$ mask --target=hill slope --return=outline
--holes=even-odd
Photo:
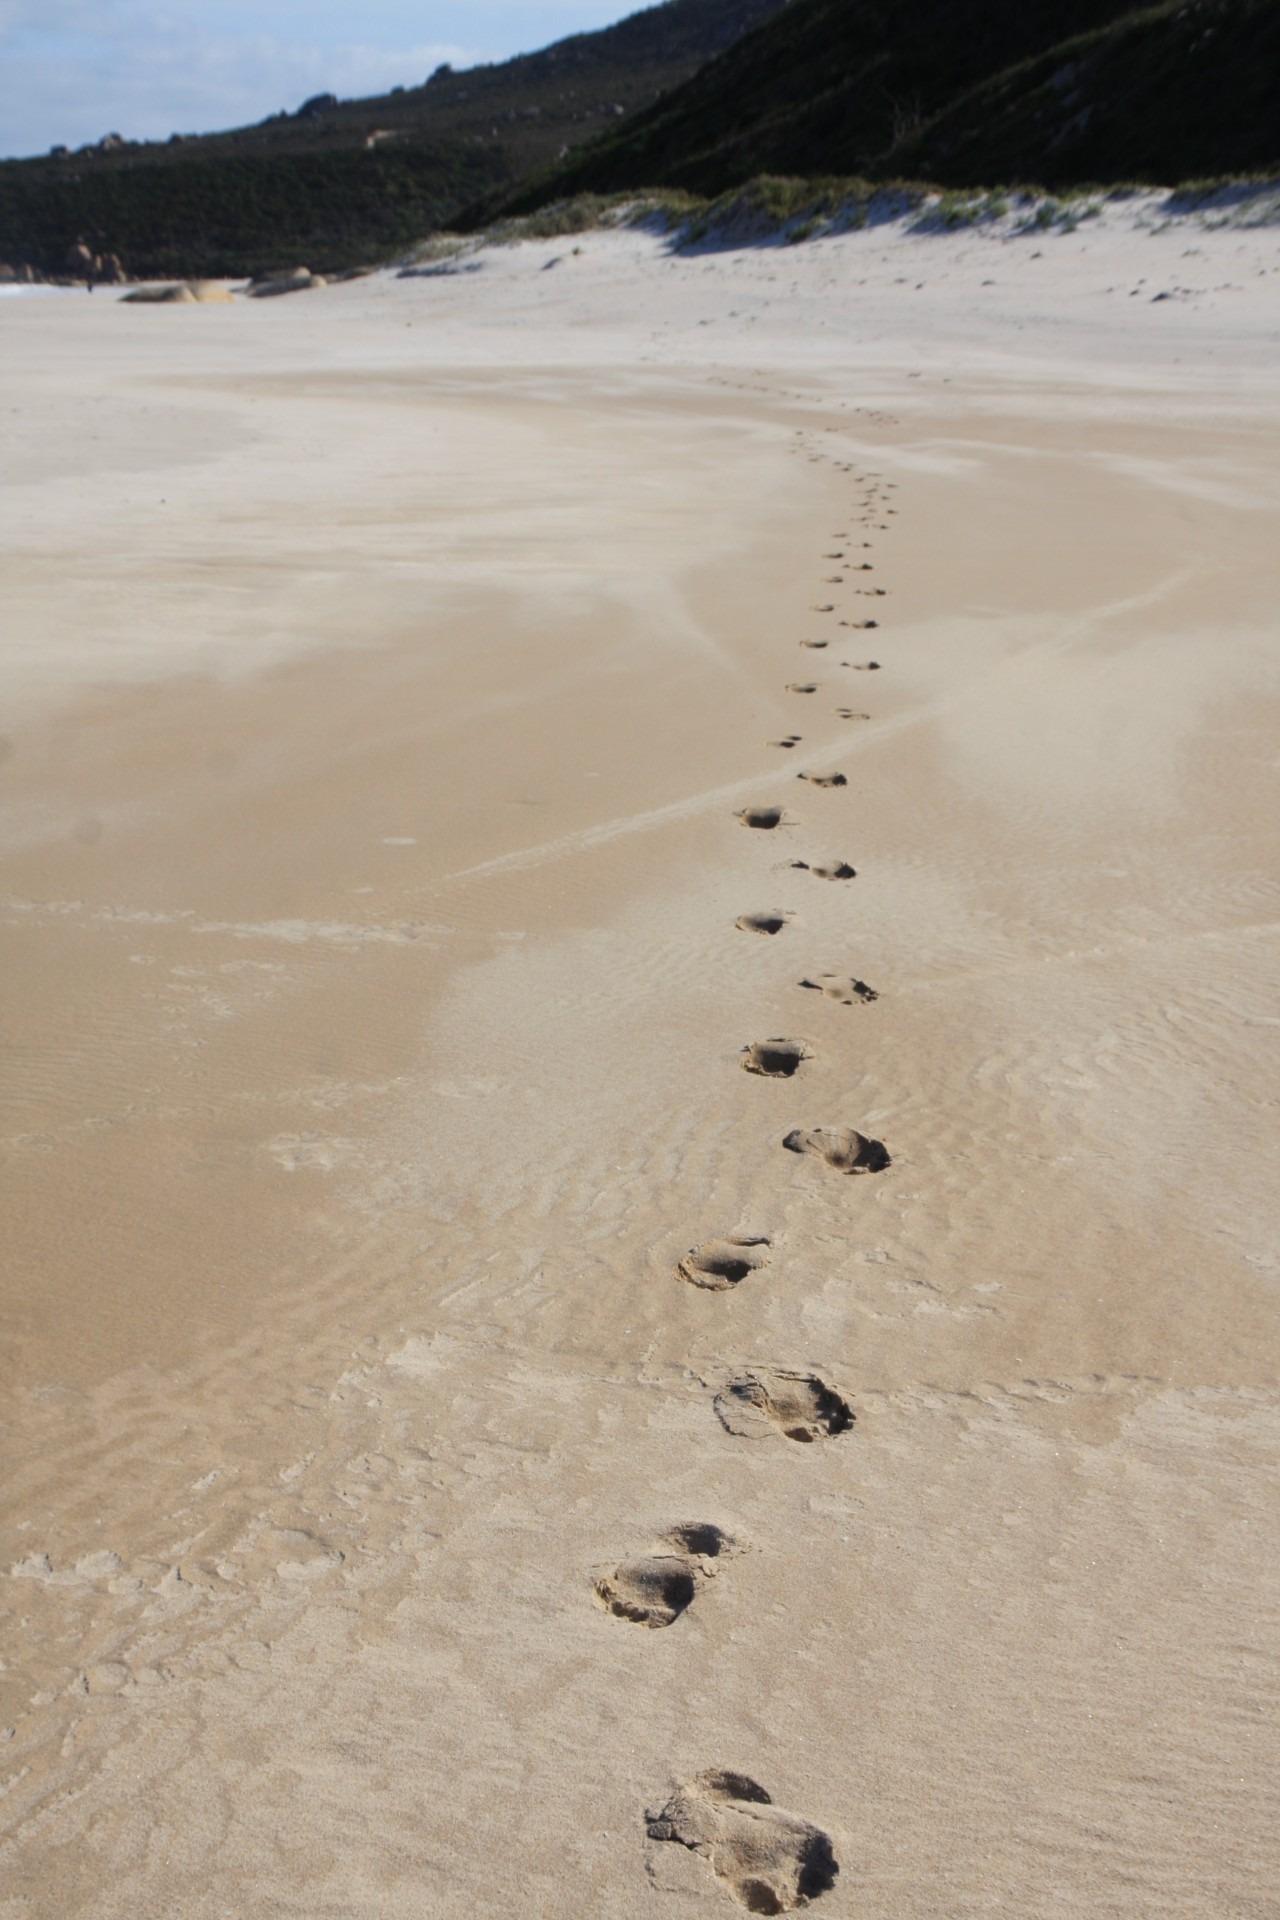
[[[568,193],[668,186],[714,195],[759,174],[927,178],[942,184],[969,185],[1024,180],[1050,185],[1129,178],[1169,184],[1193,175],[1265,168],[1280,160],[1280,0],[1177,0],[1136,11],[1127,0],[1030,0],[1016,8],[991,0],[796,0],[796,4],[747,37],[669,95],[506,200],[502,212],[522,212]]]
[[[148,144],[108,140],[95,148],[0,164],[0,258],[57,273],[77,238],[97,253],[115,252],[133,275],[237,274],[304,260],[315,269],[339,269],[400,248],[448,221],[469,199],[513,187],[523,178],[679,83],[749,30],[777,13],[786,0],[666,0],[599,32],[575,36],[534,54],[458,73],[443,68],[421,87],[344,103],[328,95],[250,128]]]

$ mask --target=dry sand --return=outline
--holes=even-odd
[[[1277,229],[1140,231],[1122,210],[1088,231],[1039,239],[869,233],[809,246],[672,255],[643,234],[528,245],[271,303],[153,308],[71,298],[3,303],[4,627],[5,1445],[0,1920],[359,1916],[521,1920],[769,1912],[809,1894],[831,1920],[1279,1914],[1276,1247],[1280,403]]]

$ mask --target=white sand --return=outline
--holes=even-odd
[[[829,1841],[840,1872],[815,1905],[834,1920],[1268,1915],[1277,1878],[1276,1163],[1278,229],[1138,228],[1132,206],[1068,236],[858,234],[804,246],[675,255],[635,232],[477,252],[442,271],[218,308],[11,300],[3,311],[3,781],[6,1265],[0,1916],[703,1917],[794,1895]],[[855,1179],[780,1144],[790,1128],[857,1128],[888,1146],[891,1166]],[[737,1285],[691,1286],[675,1269],[692,1245],[756,1241]],[[741,1047],[779,1035],[807,1043],[794,1078],[741,1072]],[[597,1604],[596,1582],[637,1611],[655,1591],[694,1599],[658,1632]],[[717,1767],[751,1777],[793,1820],[703,1781]],[[874,1003],[800,988],[823,975],[869,983]],[[772,939],[734,926],[767,907],[792,916]],[[733,818],[754,805],[786,809],[771,833]]]

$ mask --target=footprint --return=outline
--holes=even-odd
[[[660,1810],[646,1812],[646,1830],[650,1840],[678,1842],[699,1855],[740,1905],[753,1913],[774,1915],[802,1906],[832,1887],[839,1869],[829,1837],[813,1824],[774,1805],[768,1793],[747,1775],[713,1768],[680,1785]]]
[[[835,709],[837,716],[847,720],[864,721],[869,721],[871,716],[867,713],[845,708],[839,708]]]
[[[830,643],[826,640],[805,639],[799,643],[801,647],[814,650],[821,650],[826,648]]]
[[[787,683],[785,690],[792,693],[805,694],[812,694],[818,690],[817,683]]]
[[[814,978],[804,978],[798,984],[803,988],[820,991],[827,998],[845,1005],[852,1005],[858,1002],[870,1003],[878,999],[879,995],[864,982],[855,978],[839,976],[832,974],[822,974]]]
[[[781,1038],[774,1038],[750,1044],[742,1049],[742,1067],[749,1073],[771,1077],[793,1077],[803,1061],[812,1057],[811,1050],[804,1041]]]
[[[831,1129],[817,1128],[813,1129],[794,1129],[785,1136],[782,1146],[792,1152],[816,1155],[837,1171],[852,1174],[882,1171],[892,1163],[883,1143],[848,1128]]]
[[[801,772],[797,777],[821,788],[837,788],[847,786],[847,778],[843,773],[839,772],[823,775]]]
[[[763,910],[758,912],[743,914],[736,919],[735,925],[738,929],[764,935],[777,935],[793,916],[785,910]]]
[[[843,1396],[815,1375],[800,1370],[749,1371],[726,1386],[715,1398],[715,1412],[726,1430],[740,1437],[763,1439],[776,1432],[795,1442],[808,1443],[846,1433],[854,1425],[855,1415]]]
[[[879,661],[872,660],[867,662],[842,661],[841,666],[861,671],[876,671],[881,670]]]
[[[802,737],[792,734],[779,739],[766,742],[769,747],[789,750],[799,743]]]
[[[700,1581],[713,1577],[717,1569],[709,1563],[735,1552],[738,1542],[712,1522],[685,1522],[668,1529],[657,1541],[658,1547],[668,1549],[625,1562],[595,1581],[594,1590],[598,1603],[616,1616],[656,1629],[671,1625],[693,1602]]]
[[[696,1594],[695,1572],[684,1557],[654,1554],[623,1563],[610,1574],[597,1580],[594,1591],[600,1604],[615,1615],[656,1629],[669,1626],[689,1607]]]
[[[817,877],[829,880],[848,880],[856,877],[856,870],[846,862],[840,861],[818,864],[813,864],[800,860],[791,862],[792,868],[809,871]]]
[[[784,809],[779,806],[754,806],[738,810],[735,817],[746,827],[763,830],[772,830],[784,822]]]
[[[851,630],[874,630],[879,628],[879,622],[875,619],[866,619],[859,621],[841,621],[841,625]]]
[[[769,1264],[771,1243],[766,1236],[706,1241],[690,1249],[677,1265],[677,1274],[697,1288],[720,1291],[732,1289],[749,1274],[761,1270]]]
[[[835,605],[828,603],[816,604],[810,609],[816,613],[825,614],[830,613],[835,611]]]

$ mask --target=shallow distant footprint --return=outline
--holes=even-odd
[[[847,778],[842,772],[835,772],[828,774],[817,774],[806,772],[799,772],[796,777],[815,786],[822,788],[837,788],[847,786]]]
[[[792,734],[775,740],[767,741],[766,745],[772,748],[784,749],[788,750],[800,743],[802,736]]]
[[[650,1840],[678,1842],[704,1859],[735,1900],[750,1912],[769,1915],[783,1913],[806,1904],[832,1887],[839,1869],[829,1837],[809,1821],[775,1806],[767,1792],[747,1775],[715,1768],[679,1785],[662,1809],[646,1811],[646,1830]]]
[[[737,918],[734,925],[737,929],[763,935],[776,935],[786,926],[793,916],[788,911],[775,909],[743,914]]]
[[[801,647],[814,650],[821,650],[827,648],[830,643],[826,640],[805,639],[799,643]]]
[[[814,605],[810,610],[822,614],[827,614],[835,611],[835,605],[828,603]]]
[[[691,1248],[676,1266],[678,1275],[691,1284],[705,1290],[723,1291],[733,1288],[751,1273],[759,1271],[769,1264],[771,1243],[767,1237],[712,1239]]]
[[[879,662],[874,660],[865,662],[842,661],[841,665],[854,670],[865,671],[880,671],[881,667]]]
[[[871,716],[867,713],[841,707],[834,710],[838,717],[846,720],[863,721],[869,721]]]
[[[878,992],[859,979],[831,974],[821,974],[813,978],[803,978],[798,984],[803,988],[820,991],[825,997],[844,1005],[873,1002],[879,998]]]
[[[716,1397],[714,1404],[717,1416],[726,1430],[740,1437],[763,1439],[777,1432],[791,1441],[809,1443],[841,1435],[852,1427],[856,1416],[843,1396],[816,1375],[800,1371],[783,1370],[751,1371],[728,1384]]]
[[[837,1171],[848,1174],[872,1173],[882,1171],[892,1163],[884,1144],[850,1128],[794,1129],[785,1136],[782,1145],[791,1152],[816,1156]]]
[[[793,1077],[804,1060],[812,1058],[812,1051],[804,1041],[784,1038],[774,1038],[750,1044],[742,1049],[742,1066],[749,1073],[771,1077]]]
[[[818,683],[787,683],[785,690],[792,693],[803,694],[812,694],[818,690]]]
[[[670,1625],[692,1604],[701,1582],[715,1574],[712,1562],[734,1550],[734,1539],[711,1522],[683,1523],[667,1531],[656,1544],[665,1550],[628,1561],[596,1580],[593,1591],[599,1604],[614,1615],[656,1630]]]
[[[856,877],[856,869],[843,860],[820,863],[811,863],[801,860],[791,862],[792,868],[808,871],[820,878],[828,880],[848,880]]]
[[[784,823],[785,810],[779,806],[751,806],[738,810],[735,817],[746,827],[762,830],[771,830]]]

